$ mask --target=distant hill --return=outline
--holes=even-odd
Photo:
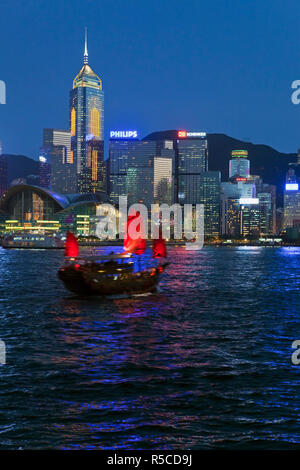
[[[6,154],[8,167],[8,184],[10,184],[14,179],[19,178],[25,178],[30,175],[39,175],[39,165],[38,161],[36,161],[26,156],[22,155],[18,155]]]
[[[232,150],[237,150],[241,149],[248,150],[248,154],[250,161],[250,168],[251,174],[261,176],[265,183],[277,185],[278,190],[282,191],[285,179],[285,174],[288,168],[288,163],[297,162],[297,153],[292,153],[288,154],[279,152],[269,146],[261,144],[254,144],[236,139],[223,134],[208,134],[208,162],[209,170],[220,170],[222,174],[222,181],[227,181],[229,172],[229,162]]]
[[[227,181],[229,176],[229,161],[231,157],[231,150],[247,149],[250,161],[250,170],[252,175],[260,175],[265,183],[276,185],[280,203],[285,180],[285,175],[289,164],[297,161],[297,153],[281,153],[269,146],[261,144],[254,144],[233,138],[223,134],[207,134],[208,146],[208,164],[209,170],[216,171],[221,171],[222,181]],[[178,130],[167,130],[169,131],[153,132],[142,140],[176,139]]]

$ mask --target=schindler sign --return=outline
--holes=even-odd
[[[182,138],[195,137],[202,138],[206,137],[206,132],[191,132],[183,130],[179,130],[181,131],[178,131],[178,138]]]
[[[0,80],[0,104],[6,104],[6,86],[4,81]]]

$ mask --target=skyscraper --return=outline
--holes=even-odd
[[[239,199],[232,197],[228,197],[224,198],[221,198],[221,231],[220,229],[221,234],[230,236],[231,237],[240,237],[241,233],[241,217]]]
[[[246,150],[233,150],[232,153],[232,157],[229,164],[229,178],[231,178],[235,176],[248,178],[250,174],[250,162],[248,158],[248,151]]]
[[[172,157],[173,153],[169,153],[158,147],[156,141],[141,141],[135,138],[130,139],[118,138],[114,138],[109,140],[109,163],[110,185],[110,197],[113,203],[118,203],[118,197],[122,195],[128,197],[128,204],[132,204],[141,201],[148,207],[155,202],[170,202],[172,195],[172,165],[173,161]]]
[[[173,173],[174,187],[174,201],[183,204],[193,204],[200,203],[202,198],[201,183],[201,173],[207,171],[207,155],[208,157],[206,132],[194,132],[179,130],[155,132],[144,138],[145,141],[155,140],[157,143],[157,149],[161,148],[170,149],[174,155]]]
[[[227,235],[231,237],[258,237],[260,233],[260,212],[259,199],[251,197],[242,197],[238,198],[234,196],[230,196],[222,199],[222,225],[221,232],[223,235]]]
[[[43,146],[41,149],[41,154],[42,156],[50,166],[50,189],[58,193],[76,193],[76,168],[75,164],[71,162],[71,140],[70,131],[53,129],[43,129]]]
[[[255,186],[255,190],[256,194],[260,192],[263,192],[263,179],[258,175],[249,175],[249,176],[247,179],[247,184],[254,184]]]
[[[204,205],[204,235],[207,237],[218,237],[220,233],[220,193],[221,177],[221,173],[217,171],[206,171],[201,174],[200,178],[201,198],[199,202]]]
[[[290,168],[286,175],[286,182],[284,194],[284,213],[283,228],[293,227],[294,226],[300,224],[300,192],[298,178],[296,174],[294,169]]]
[[[45,128],[43,131],[43,147],[61,146],[65,148],[62,163],[71,163],[71,140],[70,131],[57,129]]]
[[[260,218],[260,234],[263,235],[270,235],[273,233],[272,218],[272,194],[269,192],[262,192],[257,194],[258,200],[259,198]]]
[[[300,165],[300,149],[298,149],[297,158],[297,165]]]
[[[50,189],[51,168],[50,164],[47,159],[47,155],[46,157],[42,150],[40,157],[39,155],[39,186],[46,189]]]
[[[86,192],[94,192],[92,193],[101,192],[106,192],[106,163],[104,160],[104,140],[91,138],[87,141],[88,163],[88,167],[90,170],[90,174],[88,184],[86,188]]]
[[[70,92],[70,118],[71,140],[71,148],[70,163],[76,164],[76,179],[77,191],[82,193],[95,192],[102,189],[102,182],[106,178],[102,173],[104,166],[104,155],[103,151],[104,131],[104,95],[102,81],[96,74],[88,64],[87,33],[85,30],[85,44],[83,65],[80,71],[73,81],[73,88]]]
[[[201,174],[207,170],[207,139],[185,138],[185,137],[177,140],[178,156],[177,180],[178,196],[178,202],[182,204],[195,204],[201,202]]]
[[[259,233],[259,209],[258,205],[259,201],[256,197],[257,191],[260,187],[258,183],[262,184],[262,180],[258,177],[254,176],[250,176],[250,163],[247,150],[233,150],[231,154],[232,158],[229,164],[229,181],[221,183],[221,234],[235,237],[246,236],[252,236]]]
[[[172,159],[164,157],[154,157],[154,198],[156,202],[170,204],[172,203]]]
[[[260,234],[260,215],[259,198],[242,198],[239,200],[240,208],[240,221],[241,227],[240,225],[241,234],[244,238],[247,237],[258,237]]]
[[[2,146],[0,141],[0,198],[7,190],[8,183],[7,178],[7,157],[4,155],[2,155]]]
[[[260,201],[260,206],[261,204],[261,199],[262,199],[260,195],[262,193],[270,195],[268,196],[264,196],[265,203],[267,201],[268,210],[266,206],[265,208],[265,212],[267,210],[271,212],[269,222],[269,233],[274,235],[277,233],[276,220],[276,185],[264,184],[262,186],[262,190],[258,192],[258,196]],[[263,227],[263,219],[261,222],[261,230]],[[269,206],[271,202],[271,208],[270,210]],[[263,232],[263,230],[260,231]]]
[[[256,196],[256,188],[254,183],[248,183],[245,178],[238,178],[234,179],[232,178],[230,182],[221,182],[221,233],[233,236],[240,236],[240,211],[239,198],[252,198]]]

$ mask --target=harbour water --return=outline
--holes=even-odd
[[[299,272],[300,248],[227,247],[221,248],[208,247],[198,252],[188,252],[183,248],[170,248],[171,264],[164,275],[158,294],[128,299],[106,299],[78,297],[66,291],[55,274],[63,259],[62,250],[0,250],[0,339],[6,343],[6,364],[0,366],[0,449],[283,449],[300,447],[299,407],[300,366],[292,365],[292,342],[300,337],[300,319]]]

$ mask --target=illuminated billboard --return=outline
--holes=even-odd
[[[248,158],[248,151],[246,150],[232,150],[232,158]]]
[[[113,139],[136,139],[138,136],[138,134],[136,130],[125,131],[115,130],[114,131],[110,131],[110,138]]]
[[[192,132],[183,130],[179,130],[177,135],[179,139],[180,138],[194,137],[198,137],[202,138],[207,136],[206,132],[202,132],[198,131],[196,132]]]
[[[240,198],[239,200],[239,204],[242,205],[250,205],[259,204],[259,199],[257,198]]]
[[[299,187],[298,183],[286,183],[285,188],[288,192],[290,190],[294,191],[296,191],[300,188]]]

